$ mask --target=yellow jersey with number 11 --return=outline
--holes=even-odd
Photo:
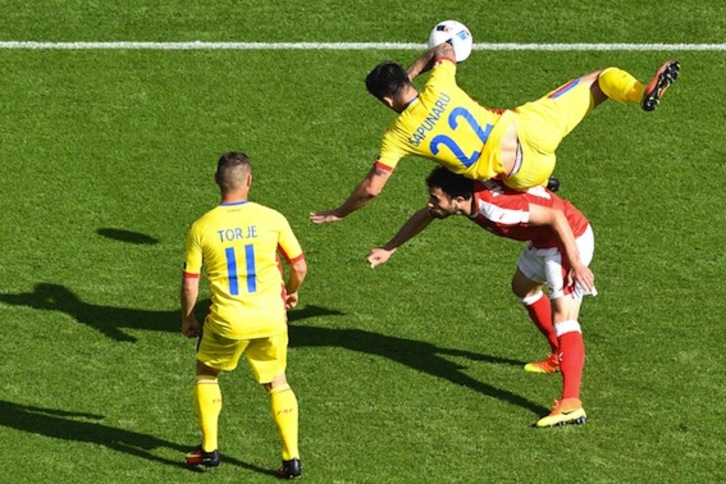
[[[259,204],[245,201],[220,205],[206,213],[191,226],[187,237],[184,270],[184,277],[198,277],[204,264],[209,280],[212,304],[204,325],[205,329],[230,339],[251,339],[269,336],[285,330],[286,320],[283,279],[278,252],[291,263],[303,257],[303,252],[285,217],[277,211]]]

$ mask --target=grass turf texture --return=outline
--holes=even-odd
[[[185,232],[190,222],[218,201],[212,177],[216,156],[229,148],[247,151],[256,167],[252,198],[286,213],[307,253],[311,273],[292,321],[289,377],[301,403],[301,443],[306,479],[312,482],[629,481],[650,482],[723,481],[724,438],[722,298],[724,220],[722,186],[724,178],[722,52],[477,52],[460,67],[459,83],[486,105],[511,107],[537,97],[573,77],[609,65],[621,66],[644,80],[669,55],[681,59],[684,71],[659,111],[649,116],[635,107],[606,103],[561,144],[556,174],[563,180],[562,195],[573,200],[592,220],[597,239],[594,265],[600,296],[585,301],[581,319],[588,354],[582,394],[590,419],[586,426],[541,431],[529,427],[559,393],[559,378],[525,375],[520,365],[544,355],[547,347],[507,289],[521,245],[493,238],[463,219],[439,222],[398,252],[388,264],[372,272],[363,262],[369,248],[383,243],[426,198],[423,179],[434,165],[418,158],[405,160],[378,201],[341,223],[317,228],[307,221],[308,212],[337,206],[368,168],[376,155],[380,134],[393,115],[364,93],[362,78],[381,59],[413,60],[415,52],[222,51],[218,52],[98,51],[2,51],[0,212],[3,216],[0,308],[3,314],[0,415],[0,444],[14,456],[0,463],[0,475],[11,483],[44,480],[76,482],[267,482],[278,462],[278,441],[265,397],[244,366],[222,377],[225,404],[220,427],[224,465],[211,475],[194,473],[181,466],[182,452],[199,441],[189,396],[193,367],[193,343],[180,336],[177,295]],[[137,2],[126,7],[85,7],[83,2],[37,2],[30,8],[3,1],[2,40],[103,40],[424,41],[432,24],[446,17],[465,21],[479,42],[716,42],[724,38],[724,22],[714,1],[692,8],[660,6],[657,16],[634,11],[639,29],[622,20],[629,7],[565,1],[544,10],[501,2],[482,7],[450,4],[445,11],[423,1],[416,15],[403,6],[384,17],[375,5],[305,2],[294,8],[220,3],[213,7]],[[246,12],[242,23],[229,21],[229,8]]]

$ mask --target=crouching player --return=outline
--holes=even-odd
[[[594,253],[594,236],[588,221],[583,214],[569,202],[560,198],[544,187],[532,188],[526,191],[514,191],[498,181],[477,182],[451,172],[442,167],[436,167],[428,177],[429,200],[427,206],[414,214],[387,244],[370,252],[368,260],[372,268],[386,262],[401,245],[422,231],[436,218],[444,218],[454,215],[464,215],[486,230],[496,235],[529,243],[520,255],[518,266],[511,283],[513,292],[525,306],[532,320],[548,341],[552,352],[544,361],[526,364],[525,370],[540,373],[561,372],[563,381],[562,394],[551,413],[537,421],[537,427],[549,427],[571,423],[578,424],[586,422],[586,414],[580,399],[580,388],[584,362],[584,346],[578,317],[582,298],[586,294],[596,295],[593,275],[588,266]],[[543,286],[548,285],[549,299],[543,294]]]

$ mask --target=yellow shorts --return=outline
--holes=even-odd
[[[237,367],[240,357],[245,354],[258,383],[263,384],[270,383],[276,376],[285,372],[286,367],[288,340],[287,329],[269,337],[246,340],[229,339],[218,335],[211,331],[203,331],[197,350],[197,359],[204,364],[212,368],[224,371],[231,371]]]
[[[594,108],[594,100],[590,92],[591,83],[575,79],[537,100],[523,105],[516,109],[515,124],[522,151],[522,160],[520,169],[514,175],[504,179],[504,183],[511,188],[521,190],[547,184],[547,180],[554,170],[556,162],[556,150],[560,143]]]

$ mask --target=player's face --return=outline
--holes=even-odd
[[[429,195],[428,208],[430,213],[435,217],[441,219],[446,218],[457,213],[458,206],[456,200],[453,200],[450,196],[443,192],[441,188],[437,187],[434,187],[429,190]]]

